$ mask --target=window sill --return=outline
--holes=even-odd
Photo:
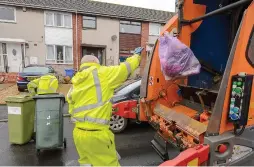
[[[73,63],[50,63],[46,62],[46,65],[73,65]]]
[[[17,22],[15,21],[2,20],[0,20],[0,23],[4,23],[17,24]]]
[[[137,34],[138,33],[132,33],[124,32],[120,32],[120,34],[128,34],[137,35],[141,35],[141,33]]]
[[[90,28],[82,27],[83,30],[97,30],[97,28]]]
[[[66,29],[74,29],[71,27],[63,27],[53,26],[45,25],[45,27],[55,28]]]
[[[160,34],[156,35],[152,34],[149,34],[149,36],[156,37],[160,36]]]

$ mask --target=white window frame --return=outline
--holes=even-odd
[[[0,19],[0,22],[15,23],[16,23],[16,8],[14,7],[12,7],[0,5],[0,8],[5,8],[14,9],[14,20],[6,20]]]
[[[54,59],[48,59],[48,52],[46,52],[46,59],[46,64],[73,64],[73,46],[66,45],[62,45],[54,44],[55,45],[51,44],[47,44],[46,47],[47,49],[47,46],[53,46],[54,54]],[[63,63],[58,63],[57,60],[56,50],[56,46],[62,46],[63,48]],[[66,55],[65,54],[65,48],[67,47],[71,47],[72,49],[71,53],[72,53],[71,59],[72,57],[72,63],[66,63],[65,60]],[[54,61],[53,63],[51,62],[47,62],[48,61]]]
[[[159,36],[160,34],[160,32],[163,27],[161,24],[155,23],[149,23],[149,36]],[[154,26],[159,26],[158,31],[158,33],[156,34],[151,32],[151,27]]]
[[[72,23],[73,25],[72,14],[68,13],[55,12],[49,11],[45,11],[44,14],[44,25],[48,27],[52,27],[65,28],[71,28],[73,27]],[[55,14],[59,14],[62,15],[63,22],[63,26],[56,26],[55,23]],[[48,13],[52,14],[53,18],[53,25],[47,25],[46,16],[47,12]],[[65,26],[65,16],[70,16],[71,18],[71,26],[69,27]]]

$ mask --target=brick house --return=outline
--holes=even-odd
[[[146,56],[149,52],[148,46],[152,46],[159,35],[160,29],[173,15],[169,12],[126,6],[86,0],[46,0],[42,1],[28,0],[0,0],[0,75],[13,75],[14,81],[16,73],[21,71],[27,64],[36,64],[49,65],[54,67],[56,71],[64,75],[64,69],[69,68],[73,68],[78,69],[82,57],[87,54],[92,54],[98,57],[102,65],[115,65],[124,60],[133,53],[134,48],[141,46],[147,48],[142,54],[141,70],[145,64]]]

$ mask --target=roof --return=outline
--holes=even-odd
[[[0,0],[0,4],[4,5],[19,6],[27,7],[44,9],[49,10],[53,10],[71,12],[75,12],[83,14],[99,16],[104,16],[108,17],[124,19],[128,19],[142,21],[146,21],[160,23],[166,23],[173,15],[173,13],[169,12],[150,9],[141,8],[128,6],[114,4],[88,0]]]

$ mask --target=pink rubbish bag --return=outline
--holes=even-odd
[[[169,34],[165,34],[159,38],[159,56],[161,65],[161,69],[163,73],[166,80],[170,80],[182,77],[193,75],[200,73],[200,70],[201,66],[198,60],[195,56],[191,50],[191,49],[181,42],[175,37],[169,35]]]

